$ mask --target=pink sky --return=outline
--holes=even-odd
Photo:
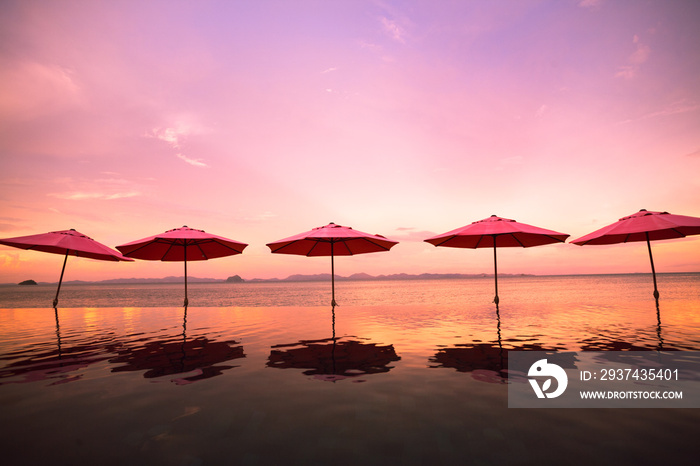
[[[190,264],[190,276],[264,278],[329,271],[329,259],[271,254],[264,244],[333,222],[401,241],[390,252],[339,258],[335,273],[491,273],[493,251],[437,248],[421,240],[494,214],[571,235],[572,240],[643,208],[700,217],[700,2],[694,1],[411,1],[52,1],[4,0],[0,11],[0,238],[73,228],[111,247],[185,225],[251,244],[242,255]],[[565,244],[499,251],[499,272],[544,274],[647,272],[651,269],[644,243],[602,247]],[[72,258],[65,280],[182,275],[182,264],[139,261],[119,264]],[[24,280],[57,281],[62,257],[0,246],[0,284]],[[653,244],[657,272],[700,271],[700,236]]]

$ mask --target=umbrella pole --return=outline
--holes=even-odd
[[[334,283],[334,253],[333,249],[334,245],[333,241],[331,241],[331,267],[332,289],[332,300],[331,304],[334,308],[337,304],[335,300]]]
[[[67,252],[65,256],[61,274],[55,298],[53,302],[53,306],[55,309],[58,303],[58,298],[64,274],[65,268],[67,262],[68,252]]]
[[[496,235],[493,235],[494,247],[494,264],[495,286],[495,297],[493,302],[495,303],[498,308],[499,303],[498,290],[497,268],[497,263],[496,242]]]
[[[652,252],[650,244],[649,233],[645,231],[650,260],[653,278],[654,288],[654,292],[653,294],[655,298],[658,308],[659,293],[657,287],[657,283],[654,264],[653,259]]]
[[[185,245],[184,252],[184,271],[185,291],[184,306],[186,307],[188,306],[187,287],[187,262],[186,251],[186,247]]]

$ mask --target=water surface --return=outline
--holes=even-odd
[[[697,458],[695,441],[700,431],[700,412],[692,409],[508,409],[504,370],[509,350],[700,350],[700,288],[697,274],[660,278],[661,302],[657,313],[646,276],[594,277],[530,277],[499,280],[500,308],[496,314],[490,280],[401,282],[340,282],[336,294],[341,305],[333,309],[323,304],[329,296],[326,283],[253,286],[191,286],[190,308],[154,304],[150,300],[183,291],[177,286],[147,286],[147,299],[140,288],[128,298],[151,305],[122,306],[131,287],[110,286],[118,304],[51,308],[15,305],[0,309],[0,445],[7,464],[452,464],[533,464],[537,463],[618,464],[686,463]],[[67,288],[62,301],[89,299],[102,304],[102,287]]]

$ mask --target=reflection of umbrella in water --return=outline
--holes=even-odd
[[[184,306],[188,306],[187,287],[187,261],[199,261],[229,256],[241,253],[248,246],[245,244],[184,226],[160,234],[118,246],[116,248],[126,256],[144,260],[163,261],[184,261],[184,273],[185,293]]]
[[[73,229],[19,237],[0,239],[1,244],[27,250],[35,250],[49,253],[60,254],[65,256],[56,294],[53,303],[53,307],[57,307],[59,294],[67,261],[68,255],[106,261],[130,261],[134,260],[123,256],[118,252]]]
[[[113,368],[111,372],[136,371],[144,371],[143,378],[151,378],[197,371],[197,374],[174,380],[178,384],[185,384],[220,375],[223,371],[239,366],[229,365],[218,365],[224,362],[245,357],[242,346],[238,345],[235,341],[228,342],[214,341],[202,336],[188,340],[186,334],[186,308],[183,326],[182,340],[169,340],[147,341],[138,347],[121,349],[116,357],[109,360],[114,364],[124,364]]]
[[[303,255],[308,257],[315,256],[331,256],[332,306],[336,306],[334,287],[334,256],[344,256],[375,252],[388,251],[399,242],[390,240],[380,235],[373,235],[332,223],[300,234],[267,244],[272,253]]]
[[[423,240],[436,246],[463,248],[493,248],[494,256],[495,295],[494,302],[498,306],[499,302],[498,291],[498,281],[496,247],[531,247],[560,242],[563,243],[569,235],[537,227],[493,215],[488,218],[474,222],[469,225]]]
[[[508,352],[513,350],[532,351],[543,351],[554,352],[565,348],[549,347],[537,342],[523,343],[512,345],[513,341],[508,340],[509,349],[503,348],[500,326],[500,316],[497,311],[498,320],[497,333],[498,337],[497,342],[491,343],[474,342],[461,344],[457,344],[452,347],[439,348],[436,354],[429,361],[434,364],[428,367],[435,368],[443,367],[455,369],[459,372],[470,373],[475,380],[492,383],[505,383],[508,377],[507,373],[508,363]]]
[[[316,340],[302,340],[297,343],[277,345],[273,346],[266,366],[284,369],[290,368],[299,369],[307,369],[302,373],[326,381],[333,381],[365,375],[389,372],[393,367],[388,364],[400,360],[392,345],[379,345],[375,343],[364,343],[350,336],[335,338],[335,320],[333,312],[333,336],[329,338]]]
[[[556,352],[565,348],[548,347],[539,343],[530,343],[506,349],[490,343],[465,343],[446,348],[440,348],[436,354],[430,358],[430,362],[435,364],[428,367],[435,368],[443,367],[455,369],[459,372],[471,373],[473,378],[479,381],[491,383],[505,383],[508,376],[506,371],[508,367],[508,352],[513,351],[533,351]],[[574,356],[572,352],[570,363],[561,367],[574,368]]]
[[[582,351],[614,352],[639,351],[678,351],[678,348],[671,347],[664,348],[664,342],[661,333],[661,328],[657,325],[656,334],[659,343],[655,346],[643,346],[624,340],[614,338],[614,336],[607,338],[601,334],[596,338],[593,337],[585,339],[579,342]],[[641,329],[635,334],[640,335],[644,333]]]
[[[49,380],[55,380],[49,385],[58,385],[80,380],[84,374],[83,369],[93,364],[109,359],[109,355],[115,353],[121,343],[117,342],[110,336],[93,335],[89,338],[83,338],[83,343],[66,345],[61,339],[60,328],[57,309],[55,309],[57,346],[56,350],[40,350],[38,346],[33,346],[25,351],[12,353],[12,358],[16,360],[0,368],[0,385],[15,383],[25,383]]]
[[[472,343],[468,344],[459,344],[452,347],[440,348],[434,356],[430,358],[432,368],[442,367],[455,369],[459,372],[471,373],[476,380],[492,383],[504,383],[507,378],[505,371],[507,367],[507,353],[501,346],[488,343]]]
[[[652,348],[636,345],[627,341],[611,340],[606,340],[591,338],[580,341],[581,351],[613,352],[634,351],[634,352],[641,351],[652,351]]]
[[[507,376],[504,371],[507,367],[506,360],[506,353],[502,346],[500,312],[496,304],[497,326],[497,346],[490,343],[481,343],[459,344],[454,347],[441,348],[429,361],[438,364],[430,367],[447,367],[454,368],[461,372],[469,372],[477,380],[494,383],[505,383]]]

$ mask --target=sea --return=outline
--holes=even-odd
[[[187,307],[183,307],[184,284],[63,285],[57,309],[52,307],[55,286],[0,286],[0,450],[3,464],[198,465],[368,465],[695,464],[698,459],[697,439],[700,434],[700,408],[557,408],[517,409],[508,407],[508,355],[512,352],[641,351],[663,353],[700,351],[700,273],[658,274],[659,300],[656,306],[651,274],[499,277],[499,305],[494,304],[494,278],[336,282],[336,307],[331,306],[330,282],[189,283]]]

